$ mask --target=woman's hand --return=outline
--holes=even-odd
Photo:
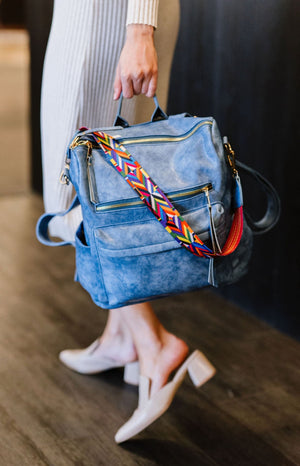
[[[119,98],[122,90],[124,98],[130,98],[141,93],[149,97],[153,97],[156,91],[157,83],[157,56],[154,44],[154,29],[152,26],[140,24],[129,24],[127,28],[126,40],[120,56],[119,62],[117,67],[114,85],[114,99],[117,100]]]

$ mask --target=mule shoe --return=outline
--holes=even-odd
[[[117,361],[107,357],[98,357],[100,356],[94,353],[101,343],[99,338],[88,347],[84,349],[65,350],[59,353],[59,358],[62,363],[69,368],[81,374],[95,374],[115,368],[124,367],[124,374],[123,378],[126,383],[134,385],[139,385],[139,364],[137,360],[131,363],[123,364]]]
[[[177,371],[173,379],[164,386],[150,398],[151,380],[147,377],[140,375],[139,390],[139,398],[138,407],[134,412],[132,416],[118,431],[115,436],[115,441],[118,443],[124,442],[139,433],[160,417],[169,407],[178,389],[188,372],[193,383],[197,387],[199,387],[209,380],[215,373],[215,369],[200,350],[195,350],[184,362]]]

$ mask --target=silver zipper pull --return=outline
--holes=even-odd
[[[87,160],[87,173],[89,192],[90,201],[94,204],[97,204],[98,202],[96,190],[95,176],[94,173],[92,162],[93,155],[92,154],[92,149],[93,147],[91,142],[90,141],[86,141],[87,149],[86,162]]]

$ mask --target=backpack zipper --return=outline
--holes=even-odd
[[[212,183],[207,183],[207,184],[193,188],[189,188],[178,191],[173,191],[166,194],[172,203],[172,201],[181,200],[186,198],[195,196],[202,193],[207,193],[206,196],[208,195],[208,191],[212,189]],[[114,202],[108,202],[101,205],[98,205],[95,207],[97,212],[104,212],[116,210],[122,208],[126,208],[130,207],[141,206],[145,204],[141,199],[130,198],[125,200]]]
[[[199,128],[205,125],[212,125],[212,123],[209,119],[201,122],[196,125],[190,130],[182,135],[178,136],[172,136],[154,135],[150,137],[146,136],[142,136],[135,138],[116,138],[120,144],[130,145],[131,144],[141,144],[157,142],[161,143],[162,142],[179,142],[184,140],[188,138],[194,134]]]
[[[179,142],[184,140],[188,138],[194,134],[200,127],[207,125],[213,125],[212,121],[208,120],[205,120],[200,122],[188,131],[180,136],[166,135],[154,135],[150,137],[146,136],[142,136],[134,138],[123,138],[116,136],[111,136],[116,139],[119,144],[139,144],[155,142]],[[93,142],[87,139],[83,139],[85,134],[80,135],[76,136],[70,145],[70,149],[73,149],[79,145],[88,145],[90,144],[97,149],[97,145],[93,145]]]

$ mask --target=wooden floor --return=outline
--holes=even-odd
[[[0,136],[1,140],[0,151],[0,162],[1,166],[0,175],[0,195],[18,193],[24,193],[28,191],[30,186],[30,144],[29,121],[29,81],[30,77],[29,68],[29,39],[28,34],[25,30],[19,29],[14,30],[4,29],[0,29]]]
[[[186,340],[191,347],[202,349],[217,368],[217,376],[197,391],[188,380],[184,382],[171,407],[165,415],[133,440],[121,446],[114,444],[114,434],[135,409],[137,402],[137,388],[123,384],[121,371],[117,370],[94,376],[79,375],[63,367],[57,359],[58,351],[68,347],[84,347],[100,334],[106,320],[106,312],[95,307],[85,292],[73,280],[73,248],[54,249],[39,245],[34,234],[35,223],[42,210],[41,198],[36,195],[0,197],[0,223],[1,227],[0,264],[0,466],[46,465],[59,466],[180,465],[277,466],[300,465],[299,360],[299,343],[260,322],[208,290],[154,302],[158,315],[168,328]]]

